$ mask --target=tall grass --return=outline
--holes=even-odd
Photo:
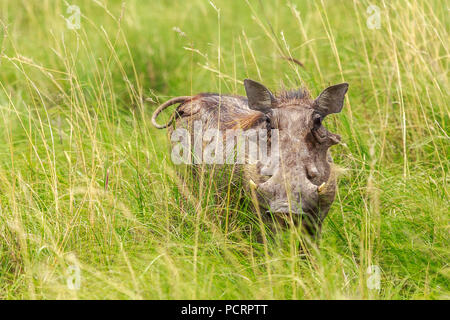
[[[69,30],[64,19],[68,3],[59,0],[23,1],[2,0],[0,10],[0,298],[138,299],[142,298],[293,299],[424,299],[449,298],[449,204],[448,181],[449,153],[448,10],[444,1],[234,1],[119,1],[73,0],[82,9],[81,29]],[[167,135],[151,127],[149,120],[155,105],[171,97],[209,91],[243,95],[242,79],[248,77],[261,81],[271,88],[305,86],[316,96],[326,85],[349,81],[350,88],[343,112],[327,120],[326,127],[342,136],[343,143],[332,150],[335,162],[342,168],[337,198],[326,220],[319,250],[300,260],[297,250],[298,231],[289,229],[262,242],[256,241],[261,226],[246,202],[235,202],[230,194],[215,195],[211,180],[184,182],[171,160]],[[370,3],[380,7],[381,29],[369,29],[366,24]],[[381,271],[380,291],[368,288],[368,267],[378,265]],[[79,290],[72,290],[66,281],[72,277],[70,266],[79,266],[81,279]]]

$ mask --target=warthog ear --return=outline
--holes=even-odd
[[[245,79],[244,84],[248,100],[249,108],[255,110],[265,113],[271,112],[272,104],[275,100],[275,99],[271,92],[263,85],[257,82],[250,79]]]
[[[316,110],[324,116],[333,113],[339,113],[342,109],[345,95],[348,89],[348,83],[341,83],[327,88],[314,100],[313,106]]]

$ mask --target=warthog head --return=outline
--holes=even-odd
[[[331,157],[327,149],[340,142],[340,136],[329,132],[323,125],[323,121],[326,116],[333,113],[338,113],[342,110],[345,95],[348,89],[348,84],[344,83],[328,87],[314,100],[310,99],[308,93],[303,90],[282,93],[278,96],[274,96],[265,86],[252,80],[247,79],[244,83],[250,108],[264,113],[268,125],[273,129],[278,129],[280,161],[278,167],[269,175],[262,173],[258,164],[247,173],[250,182],[257,192],[260,203],[273,213],[281,214],[291,213],[311,219],[316,223],[320,223],[326,215],[335,197],[336,186]]]

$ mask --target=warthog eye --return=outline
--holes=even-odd
[[[311,131],[312,131],[313,135],[319,143],[322,143],[326,137],[326,131],[322,125],[322,119],[323,119],[321,115],[317,113],[316,112],[313,116],[313,127]]]
[[[320,127],[322,123],[322,116],[320,114],[316,113],[313,116],[313,120],[314,128],[316,128],[316,129]]]

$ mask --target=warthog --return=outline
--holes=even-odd
[[[203,130],[213,129],[223,133],[222,137],[227,136],[227,130],[239,128],[244,130],[255,129],[266,133],[267,143],[271,146],[276,142],[278,146],[278,152],[271,151],[273,155],[279,156],[278,166],[273,167],[273,158],[271,158],[271,170],[267,170],[267,164],[260,161],[235,165],[234,168],[241,172],[242,184],[245,190],[252,191],[253,198],[257,199],[255,207],[259,212],[272,213],[272,217],[289,217],[289,221],[301,222],[304,229],[312,236],[317,236],[320,232],[322,223],[328,212],[335,197],[336,181],[329,148],[340,142],[340,136],[329,132],[321,123],[328,114],[338,113],[342,110],[345,95],[348,89],[348,84],[344,83],[328,87],[315,99],[311,99],[309,93],[304,89],[282,92],[277,95],[272,94],[265,86],[248,78],[244,82],[247,97],[206,93],[196,95],[173,98],[156,109],[152,118],[153,125],[158,128],[170,127],[172,134],[176,128],[184,128],[190,137],[194,135],[195,122],[199,124]],[[158,114],[169,105],[180,104],[172,115],[168,123],[160,126],[156,121]],[[273,140],[276,132],[276,141]]]

